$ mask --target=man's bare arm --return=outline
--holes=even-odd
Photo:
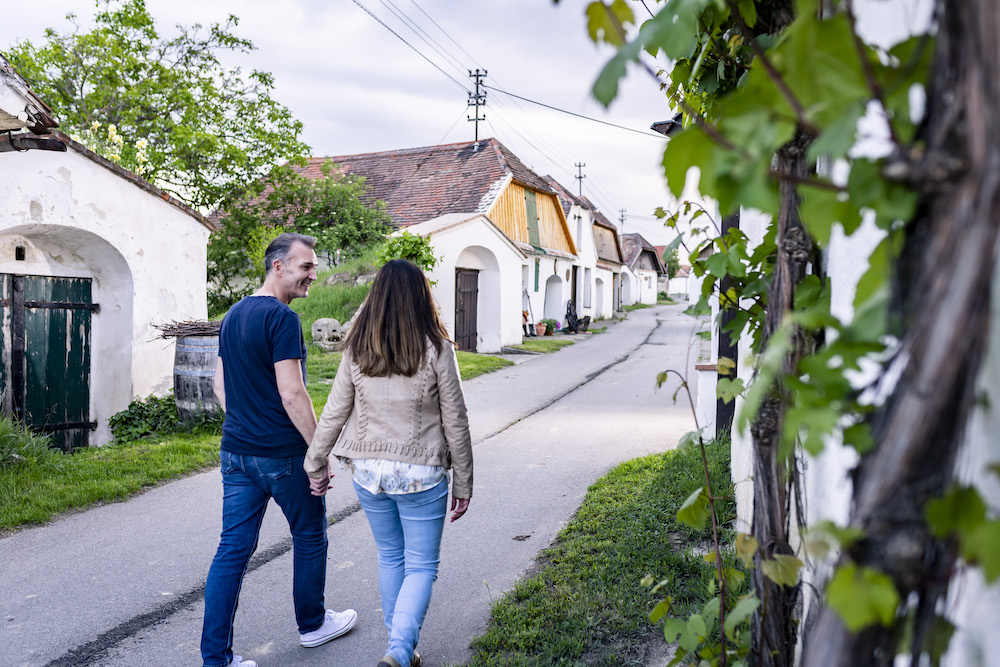
[[[307,444],[312,441],[317,425],[317,421],[314,408],[303,381],[300,359],[288,359],[274,363],[277,386],[285,411],[304,439]]]
[[[224,413],[226,409],[226,402],[224,380],[224,367],[222,358],[218,356],[213,384],[213,390]]]

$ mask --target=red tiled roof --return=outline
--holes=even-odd
[[[657,253],[656,247],[649,243],[641,234],[636,233],[622,234],[622,247],[626,266],[634,269],[639,258],[644,252],[650,256],[651,262],[656,268],[657,274],[662,274],[665,272],[660,257]]]
[[[405,227],[450,213],[465,212],[485,213],[498,195],[504,182],[511,179],[536,190],[547,192],[553,190],[548,183],[525,165],[496,139],[490,138],[475,142],[467,142],[373,153],[313,158],[299,172],[311,178],[322,178],[322,165],[328,161],[338,165],[341,172],[363,176],[369,189],[369,197],[386,201],[388,212],[397,226]]]
[[[589,203],[585,203],[583,199],[579,198],[571,193],[551,176],[547,175],[543,178],[550,188],[555,191],[562,207],[564,215],[568,216],[571,209],[574,204],[578,205],[584,208],[590,208]]]

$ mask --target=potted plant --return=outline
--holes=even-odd
[[[547,325],[543,322],[538,322],[534,324],[536,335],[541,336],[545,336],[547,329]]]
[[[541,320],[541,323],[545,325],[545,330],[544,335],[552,335],[554,331],[559,330],[559,322],[552,318],[546,318]]]

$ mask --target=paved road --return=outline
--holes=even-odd
[[[468,515],[445,529],[442,566],[419,646],[427,666],[465,661],[470,639],[486,627],[491,602],[512,586],[577,509],[589,485],[619,461],[671,448],[693,423],[688,407],[671,402],[676,382],[655,391],[654,374],[667,368],[684,369],[693,380],[698,344],[693,336],[695,321],[683,315],[679,305],[637,310],[603,334],[583,337],[573,346],[467,382],[475,461],[475,491]],[[131,500],[74,514],[42,527],[21,531],[0,540],[0,666],[72,666],[201,665],[198,651],[205,575],[217,544],[221,510],[221,483],[216,469],[161,486]],[[344,472],[327,498],[331,517],[327,605],[359,610],[360,622],[350,634],[318,649],[300,648],[290,600],[291,570],[290,536],[279,509],[272,506],[265,521],[258,550],[245,581],[236,622],[236,651],[266,667],[293,665],[374,666],[384,651],[385,631],[380,614],[373,540]]]

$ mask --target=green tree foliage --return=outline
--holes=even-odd
[[[233,15],[223,24],[180,26],[174,37],[161,35],[143,0],[98,0],[94,28],[87,33],[77,29],[63,34],[49,27],[44,43],[19,42],[8,50],[7,57],[52,109],[62,129],[196,208],[213,209],[228,195],[256,181],[278,163],[308,154],[308,147],[299,140],[302,127],[286,108],[271,98],[274,82],[270,73],[223,66],[219,57],[253,51],[253,43],[232,33],[239,20]],[[67,19],[76,24],[76,15],[68,14]]]
[[[414,263],[425,272],[430,271],[441,259],[434,255],[430,238],[410,233],[404,230],[400,233],[389,237],[377,252],[375,263],[377,269],[392,259],[406,259]]]
[[[339,249],[342,259],[355,257],[383,239],[390,228],[391,219],[386,212],[384,202],[369,200],[364,177],[339,174],[333,164],[328,162],[322,166],[323,177],[315,179],[300,175],[291,164],[275,168],[263,186],[263,194],[252,200],[233,200],[223,206],[218,227],[211,236],[208,250],[209,310],[213,313],[223,313],[234,303],[257,288],[265,275],[264,252],[270,241],[280,233],[292,231],[317,237],[316,253],[330,261]]]
[[[677,275],[680,269],[680,260],[677,248],[670,249],[668,248],[664,253],[663,260],[667,275],[669,281],[670,280],[674,279]]]

